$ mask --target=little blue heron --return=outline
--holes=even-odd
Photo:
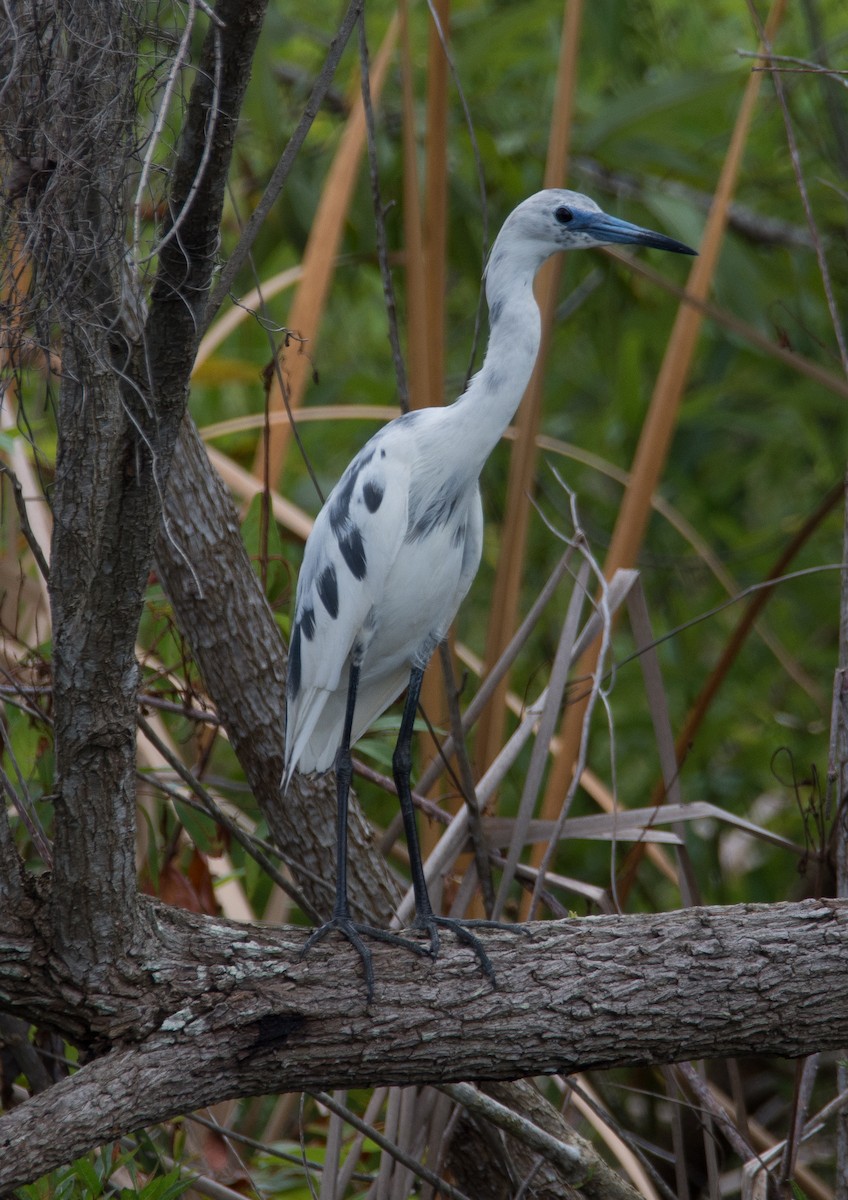
[[[540,313],[532,289],[540,265],[556,252],[613,243],[641,245],[684,254],[696,252],[678,241],[605,214],[592,199],[570,191],[551,188],[527,198],[507,218],[493,246],[484,276],[491,331],[482,367],[455,403],[403,414],[374,435],[352,460],[319,514],[305,548],[289,650],[284,790],[296,768],[306,772],[336,769],[338,810],[336,895],[332,918],[312,934],[304,951],[333,929],[345,936],[362,957],[370,997],[373,984],[371,957],[361,935],[395,941],[420,951],[414,943],[352,920],[347,893],[347,805],[352,772],[351,746],[408,686],[392,765],[408,844],[416,910],[414,928],[429,933],[432,957],[438,956],[440,927],[448,928],[474,951],[493,985],[495,974],[479,940],[469,929],[487,922],[465,922],[435,914],[429,898],[418,842],[410,783],[412,734],[424,670],[436,646],[444,637],[476,573],[481,558],[483,519],[478,480],[483,466],[517,410],[536,360],[540,339]]]

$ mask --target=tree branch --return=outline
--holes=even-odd
[[[87,1149],[126,1132],[226,1098],[274,1091],[509,1078],[757,1053],[792,1057],[839,1047],[848,1041],[848,1012],[841,1000],[848,986],[848,901],[693,909],[665,914],[588,918],[532,925],[530,937],[492,930],[479,933],[498,973],[499,989],[493,993],[467,950],[446,939],[438,962],[374,944],[377,997],[369,1010],[356,952],[334,941],[323,943],[301,960],[306,931],[243,925],[196,916],[147,901],[150,944],[116,994],[87,995],[82,1008],[72,978],[57,975],[57,964],[44,960],[34,925],[29,956],[7,953],[8,938],[0,930],[0,988],[12,997],[11,1010],[45,1006],[38,1018],[65,1032],[87,1023],[90,1036],[117,1048],[0,1120],[0,1189],[19,1185]]]
[[[211,296],[204,315],[201,333],[205,332],[227,295],[239,270],[247,259],[257,235],[283,188],[299,152],[328,92],[343,52],[357,21],[361,16],[365,0],[351,0],[330,44],[325,61],[314,82],[301,118],[292,134],[269,180],[262,198],[244,227],[238,243],[229,258]]]
[[[239,116],[268,0],[219,0],[206,34],[182,132],[178,157],[173,171],[168,220],[163,235],[145,335],[151,381],[156,395],[164,384],[179,401],[174,437],[182,414],[190,373],[216,260],[227,179]],[[168,236],[176,225],[176,236]],[[210,124],[215,127],[210,141]]]
[[[332,882],[327,877],[327,864],[332,862],[336,804],[333,777],[310,779],[297,775],[284,800],[279,795],[283,764],[286,654],[281,635],[241,539],[239,523],[229,492],[210,463],[193,422],[186,416],[173,464],[166,502],[167,527],[160,529],[156,552],[157,569],[179,625],[191,647],[206,686],[276,843],[286,852],[300,888],[318,912],[327,913],[332,905]],[[351,900],[356,913],[372,921],[386,920],[399,894],[382,857],[376,852],[373,833],[357,805],[351,805],[349,833]]]
[[[0,909],[17,905],[23,894],[24,879],[23,866],[14,841],[8,819],[7,809],[5,800],[0,800]]]
[[[556,1165],[568,1183],[579,1189],[586,1200],[640,1200],[640,1194],[622,1179],[597,1156],[591,1144],[571,1130],[567,1140],[562,1140],[495,1099],[466,1083],[445,1084],[446,1093],[469,1112],[492,1123],[511,1136],[512,1147],[518,1145],[525,1151],[530,1150],[539,1158]],[[526,1094],[530,1084],[524,1084],[523,1097],[527,1106],[531,1105],[533,1097]],[[539,1181],[532,1166],[527,1171],[528,1177],[533,1171],[533,1183],[538,1187]]]

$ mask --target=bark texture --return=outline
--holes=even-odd
[[[0,1121],[0,1189],[8,1189],[116,1135],[223,1099],[272,1091],[518,1078],[545,1073],[755,1054],[795,1057],[848,1042],[848,1011],[840,1000],[848,987],[848,903],[840,901],[698,909],[648,916],[602,917],[535,924],[527,937],[494,931],[481,934],[498,975],[498,991],[489,988],[469,950],[447,942],[438,962],[375,944],[376,995],[369,1009],[357,955],[350,947],[324,941],[302,960],[305,931],[289,927],[277,930],[201,918],[146,901],[148,943],[111,988],[83,995],[63,964],[46,955],[35,900],[25,915],[0,930],[0,984],[6,1007],[108,1051],[47,1092],[34,1097]]]
[[[140,452],[132,418],[138,402],[123,387],[129,346],[122,321],[123,187],[133,143],[134,28],[122,4],[58,4],[55,22],[41,41],[49,60],[38,80],[45,98],[62,105],[67,119],[42,200],[30,218],[33,257],[38,278],[61,277],[65,291],[51,305],[61,324],[63,370],[57,418],[57,448],[50,594],[54,636],[54,688],[57,779],[54,861],[55,903],[51,909],[57,950],[80,972],[107,970],[135,927],[134,813],[135,723],[137,681],[134,641],[142,606],[155,508],[151,509],[152,458]],[[39,114],[49,125],[55,120],[47,107]],[[49,141],[48,129],[41,129],[46,154]]]

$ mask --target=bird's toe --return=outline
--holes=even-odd
[[[490,982],[493,988],[497,988],[497,980],[493,966],[480,940],[469,927],[473,925],[497,925],[497,922],[467,922],[456,918],[440,916],[431,913],[417,918],[414,927],[424,930],[430,934],[431,948],[430,952],[434,958],[438,957],[440,946],[439,929],[447,929],[455,935],[458,941],[473,951],[485,976]]]

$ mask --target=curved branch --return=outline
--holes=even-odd
[[[354,27],[362,14],[363,0],[350,0],[348,7],[330,43],[325,61],[317,75],[303,113],[271,175],[262,198],[243,229],[237,245],[228,259],[209,301],[204,315],[202,332],[206,331],[231,288],[238,272],[247,259],[257,235],[283,188],[296,158],[328,92],[341,57]]]
[[[848,987],[848,901],[693,909],[665,914],[577,919],[531,925],[529,937],[503,931],[480,931],[500,985],[493,993],[467,950],[447,939],[438,962],[374,944],[376,997],[369,1010],[356,952],[328,940],[300,959],[306,932],[290,927],[277,930],[197,917],[147,901],[151,940],[134,979],[124,978],[120,998],[86,996],[85,1018],[118,1047],[0,1120],[0,1189],[16,1186],[79,1153],[120,1134],[223,1099],[272,1091],[496,1079],[757,1053],[792,1057],[837,1048],[848,1041],[848,1012],[841,1000]],[[74,1016],[69,981],[56,981],[37,952],[24,965],[19,954],[4,977],[4,937],[0,933],[0,987],[27,1005],[32,994],[44,995],[59,1028]]]
[[[159,263],[146,327],[151,373],[155,381],[161,372],[178,382],[184,399],[217,254],[224,197],[239,115],[250,74],[251,65],[268,0],[219,0],[206,34],[182,132],[178,157],[173,171],[169,200],[169,221],[160,244]],[[178,236],[168,236],[177,224]],[[210,139],[210,125],[215,127]]]

